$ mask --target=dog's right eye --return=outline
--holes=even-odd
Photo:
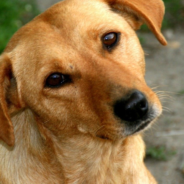
[[[45,85],[45,87],[50,88],[58,88],[65,84],[65,83],[70,81],[70,79],[68,75],[66,75],[59,73],[54,73],[50,75],[49,76],[46,80]]]

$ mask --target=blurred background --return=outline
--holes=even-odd
[[[151,129],[145,132],[144,137],[147,147],[145,162],[157,180],[159,184],[184,184],[184,0],[164,0],[166,8],[166,12],[162,31],[168,42],[168,45],[164,47],[160,45],[153,35],[150,32],[146,26],[143,26],[141,30],[138,33],[139,38],[145,52],[146,60],[146,69],[147,67],[146,78],[147,82],[159,96],[162,102],[164,110],[162,117],[158,121]],[[59,0],[0,0],[0,53],[2,52],[11,36],[22,26],[34,17],[58,1]]]

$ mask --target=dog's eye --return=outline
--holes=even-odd
[[[114,46],[116,46],[119,40],[119,36],[120,34],[119,33],[111,32],[112,33],[105,34],[102,38],[103,45],[104,45],[107,50],[111,50]]]
[[[50,75],[46,80],[45,87],[53,88],[57,88],[61,86],[70,80],[68,75],[64,75],[60,73],[54,73]]]

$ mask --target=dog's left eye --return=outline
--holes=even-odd
[[[50,75],[49,76],[46,80],[45,85],[45,87],[53,88],[57,88],[61,86],[67,82],[69,82],[69,77],[68,75],[64,75],[60,73],[54,73]]]
[[[121,33],[110,32],[112,33],[105,34],[102,38],[102,42],[105,47],[107,50],[111,50],[114,46],[116,46],[119,40],[120,34]]]

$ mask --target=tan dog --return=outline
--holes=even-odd
[[[141,137],[138,133],[150,125],[162,113],[162,107],[156,95],[146,84],[144,78],[145,69],[144,54],[134,30],[138,29],[144,21],[162,44],[166,46],[166,42],[160,31],[164,10],[162,0],[66,0],[53,6],[17,32],[10,41],[0,59],[0,144],[0,184],[156,184],[155,180],[146,168],[143,161],[145,151],[144,144]]]

